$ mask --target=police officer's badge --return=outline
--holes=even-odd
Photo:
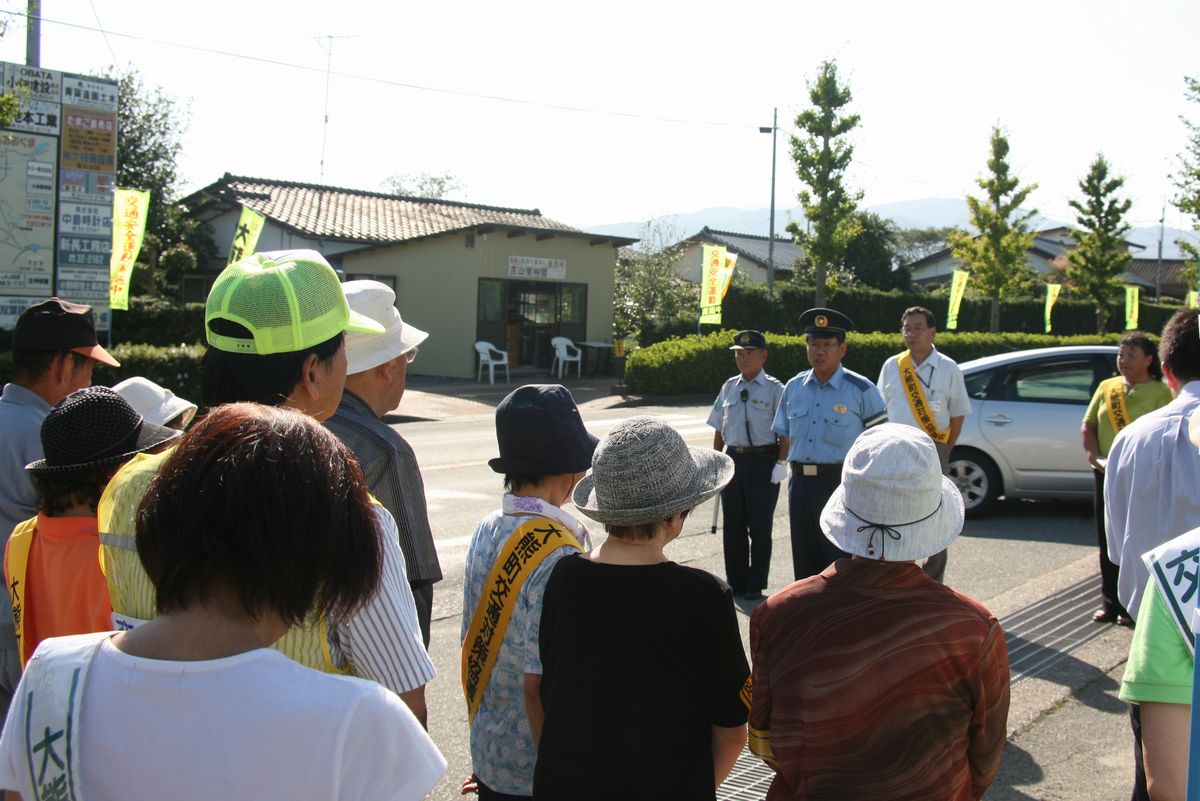
[[[843,404],[838,403],[833,406],[833,411],[838,414],[844,414],[848,411],[847,407]]]
[[[814,323],[815,327],[822,328],[828,327],[828,319],[825,315],[817,314],[814,319]]]

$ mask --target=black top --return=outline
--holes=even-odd
[[[540,647],[543,670],[541,690],[545,719],[534,777],[534,796],[540,801],[548,799],[715,799],[711,725],[734,727],[746,722],[748,710],[742,695],[749,673],[729,587],[709,573],[670,562],[644,566],[620,566],[595,563],[581,556],[570,556],[557,563],[545,591],[540,629]]]

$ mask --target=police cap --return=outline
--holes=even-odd
[[[729,349],[738,350],[766,349],[767,345],[764,334],[756,330],[743,330],[734,335],[733,345]]]
[[[844,342],[846,332],[853,329],[853,322],[844,314],[832,309],[819,307],[807,310],[799,316],[799,324],[806,335],[821,338],[831,338],[835,337]]]

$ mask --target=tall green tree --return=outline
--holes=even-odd
[[[891,221],[873,212],[861,211],[856,213],[860,231],[848,244],[845,257],[846,264],[862,284],[882,290],[905,289],[911,287],[911,275],[906,266],[897,266],[899,228]]]
[[[859,232],[859,223],[853,214],[863,193],[851,191],[845,184],[845,174],[852,160],[853,146],[846,136],[859,124],[860,116],[844,112],[853,98],[849,86],[840,84],[835,61],[827,61],[822,64],[815,80],[808,85],[811,106],[797,115],[795,123],[800,133],[790,137],[791,153],[797,174],[804,186],[797,196],[809,225],[802,228],[795,220],[786,227],[797,244],[803,248],[813,266],[816,290],[816,306],[825,305],[828,268],[842,266],[848,244]]]
[[[215,257],[217,252],[208,227],[193,220],[175,203],[179,190],[178,158],[182,148],[182,136],[189,121],[189,109],[160,87],[148,87],[134,67],[122,69],[109,68],[104,76],[118,82],[117,157],[116,179],[118,187],[150,190],[145,239],[135,268],[133,283],[134,292],[155,294],[177,284],[182,275],[195,269],[203,260]]]
[[[1069,204],[1077,213],[1076,220],[1078,228],[1074,233],[1077,244],[1068,254],[1067,278],[1076,292],[1092,301],[1095,305],[1097,334],[1105,331],[1108,314],[1108,303],[1112,301],[1119,288],[1118,276],[1125,270],[1132,258],[1123,239],[1131,227],[1124,219],[1132,204],[1130,200],[1117,197],[1117,193],[1124,183],[1124,178],[1110,175],[1110,165],[1102,154],[1098,154],[1087,174],[1079,183],[1081,198],[1069,200]]]
[[[1012,172],[1008,161],[1009,143],[997,125],[992,132],[990,142],[991,154],[987,163],[988,173],[976,180],[985,195],[982,199],[969,195],[966,199],[969,208],[971,224],[979,233],[975,236],[963,231],[952,233],[949,243],[954,257],[960,260],[978,289],[991,299],[990,331],[999,332],[1000,300],[1033,280],[1033,272],[1024,259],[1035,235],[1028,224],[1037,212],[1033,210],[1022,212],[1020,208],[1037,184],[1021,185],[1020,181]]]
[[[1183,117],[1183,121],[1188,131],[1188,140],[1185,150],[1179,154],[1179,169],[1174,178],[1177,193],[1172,202],[1179,210],[1190,217],[1193,229],[1200,233],[1200,124]],[[1177,244],[1190,255],[1192,261],[1184,268],[1184,277],[1188,286],[1194,288],[1197,283],[1197,274],[1196,259],[1200,259],[1200,249],[1190,242],[1177,240]],[[1200,79],[1185,76],[1187,100],[1200,104]]]

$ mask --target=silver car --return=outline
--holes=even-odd
[[[1007,498],[1090,498],[1095,483],[1081,443],[1080,430],[1085,410],[1099,382],[1118,373],[1115,364],[1117,346],[1075,346],[1026,350],[971,360],[960,365],[972,406],[950,457],[949,474],[961,490],[968,516],[978,516],[990,510],[1001,495]]]

